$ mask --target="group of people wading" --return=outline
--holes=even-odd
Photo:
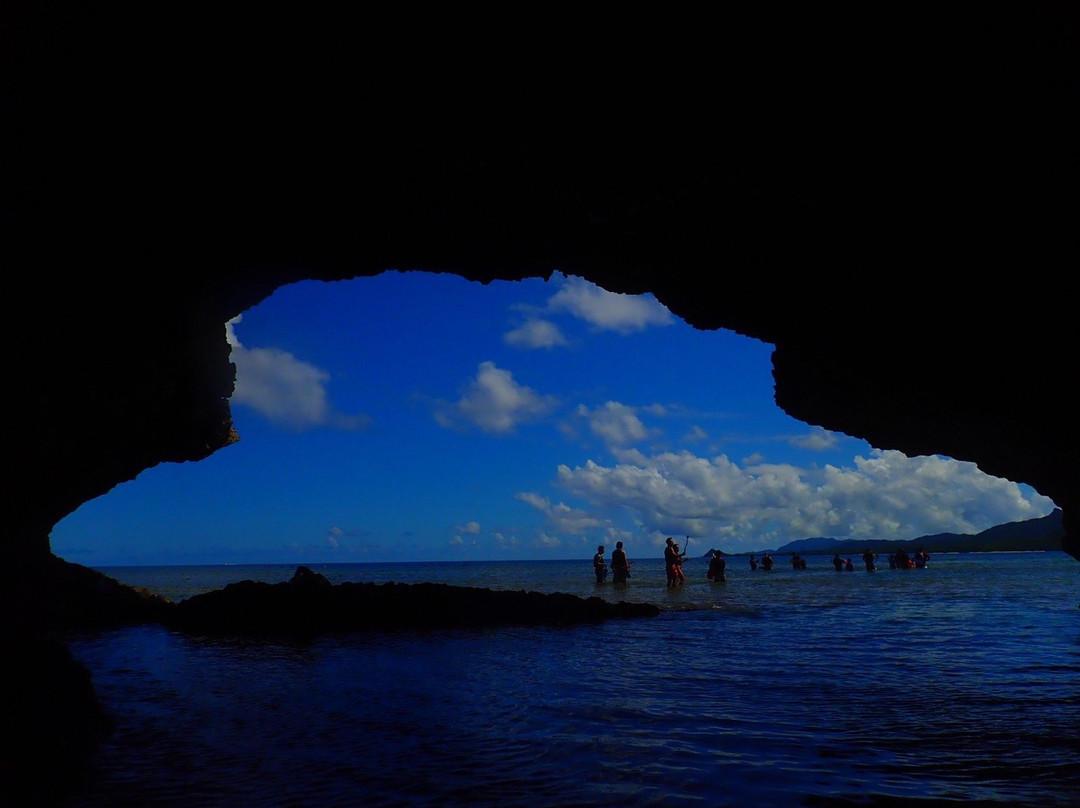
[[[685,583],[686,578],[681,565],[687,554],[672,537],[667,537],[664,551],[667,586],[677,586]],[[622,541],[618,541],[611,557],[610,572],[614,583],[626,583],[630,576],[631,564],[627,558]],[[726,562],[720,550],[713,550],[711,555],[707,577],[710,581],[726,581]],[[594,571],[597,583],[606,582],[609,572],[609,567],[604,557],[605,545],[599,545],[593,559]]]
[[[667,537],[664,554],[667,585],[671,587],[684,584],[686,580],[682,565],[687,553],[672,537]],[[610,571],[614,584],[626,583],[630,576],[630,565],[622,541],[618,541],[611,557]],[[921,546],[911,558],[903,549],[889,556],[890,568],[923,568],[927,566],[930,556]],[[715,582],[726,581],[726,560],[720,550],[712,550],[707,575],[708,580]],[[609,567],[604,557],[605,545],[599,545],[593,559],[593,565],[597,583],[605,583],[609,574]],[[765,551],[760,561],[752,553],[749,558],[750,570],[756,570],[760,567],[767,571],[773,568],[773,558]],[[837,571],[854,571],[854,566],[850,558],[841,558],[837,552],[831,562]],[[867,548],[862,557],[867,571],[875,571],[877,555]],[[792,553],[792,569],[807,569],[806,560],[797,553]]]
[[[612,554],[611,565],[611,572],[614,583],[625,583],[630,576],[630,569],[631,565],[627,558],[622,541],[617,541],[615,549]],[[609,570],[604,558],[605,546],[599,545],[593,563],[597,583],[603,583],[607,578]]]

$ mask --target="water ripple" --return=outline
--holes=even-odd
[[[652,590],[670,608],[655,619],[563,628],[477,630],[361,636],[292,644],[186,637],[148,626],[74,640],[72,650],[91,670],[100,697],[116,718],[117,730],[101,749],[93,782],[73,808],[129,806],[471,806],[703,806],[936,808],[948,800],[997,808],[1074,805],[1080,789],[1076,727],[1080,725],[1080,614],[1074,597],[1080,577],[1067,565],[1033,577],[1023,565],[978,567],[946,560],[927,575],[810,572],[737,577],[718,587],[694,583],[678,594]]]

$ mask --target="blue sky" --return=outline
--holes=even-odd
[[[198,463],[162,464],[80,508],[57,525],[51,536],[54,554],[85,565],[328,562],[590,558],[597,545],[625,541],[630,558],[661,554],[664,536],[689,537],[692,556],[716,546],[730,553],[775,547],[805,537],[908,539],[940,532],[974,533],[997,524],[1045,516],[1054,504],[1028,487],[982,474],[974,464],[938,456],[911,458],[797,421],[774,405],[769,345],[728,331],[696,331],[651,297],[611,294],[573,275],[484,285],[448,275],[394,271],[343,283],[303,282],[282,289],[226,326],[238,372],[232,409],[241,440]]]

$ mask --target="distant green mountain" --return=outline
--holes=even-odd
[[[773,554],[826,554],[857,555],[868,548],[877,553],[893,553],[900,549],[911,551],[923,546],[929,553],[1061,550],[1064,533],[1061,509],[1055,509],[1052,513],[1044,517],[999,525],[975,534],[942,533],[923,536],[916,539],[902,541],[873,539],[869,540],[843,540],[822,537],[799,539],[767,551]],[[705,556],[711,555],[712,549]]]

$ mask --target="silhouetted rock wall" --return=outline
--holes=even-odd
[[[939,453],[974,462],[987,473],[1030,484],[1063,509],[1064,549],[1080,559],[1080,442],[1071,386],[1080,369],[1072,278],[1080,261],[1080,69],[1080,4],[1061,2],[965,5],[733,7],[706,25],[674,12],[545,7],[545,15],[495,41],[459,6],[436,6],[403,19],[389,5],[355,15],[198,14],[140,6],[10,2],[0,12],[0,60],[5,74],[0,256],[9,292],[0,331],[5,351],[6,490],[0,506],[4,557],[13,571],[0,591],[5,637],[39,629],[52,526],[83,504],[159,463],[201,460],[236,439],[229,408],[234,378],[223,324],[293,280],[368,277],[390,268],[450,272],[478,281],[548,276],[554,269],[581,276],[613,292],[650,293],[695,328],[730,329],[772,344],[776,403],[795,418],[912,455]],[[552,60],[551,41],[563,42],[562,58]]]

